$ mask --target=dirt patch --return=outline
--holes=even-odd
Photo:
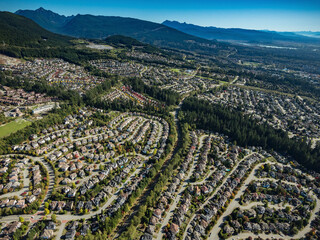
[[[16,65],[22,62],[20,59],[14,58],[4,55],[0,54],[0,65]]]

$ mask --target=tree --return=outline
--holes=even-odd
[[[45,215],[48,215],[50,212],[50,210],[46,208],[44,210]]]
[[[285,212],[288,213],[292,210],[291,209],[288,205],[285,209]]]
[[[99,169],[99,170],[103,171],[101,170],[104,170],[104,165],[102,164],[100,164]]]
[[[56,222],[56,215],[54,214],[51,215],[51,220],[54,222]]]
[[[19,222],[23,223],[24,222],[24,218],[23,217],[19,217]]]
[[[296,228],[298,227],[293,227],[292,230],[292,234],[295,235],[300,231]]]

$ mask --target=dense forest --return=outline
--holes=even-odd
[[[318,160],[320,157],[320,148],[311,149],[305,140],[290,139],[284,131],[275,129],[266,123],[260,124],[256,121],[238,111],[232,110],[220,105],[209,104],[207,101],[199,100],[195,98],[187,98],[183,103],[179,117],[182,122],[189,123],[195,128],[208,130],[225,134],[233,139],[241,146],[262,146],[264,149],[273,150],[293,156],[299,163],[311,170],[320,171],[320,163]]]
[[[167,89],[160,89],[159,87],[155,86],[151,86],[144,83],[141,79],[137,78],[129,78],[124,81],[124,84],[129,85],[136,91],[141,93],[146,94],[162,102],[164,102],[168,105],[175,105],[179,103],[180,98],[179,94],[178,94],[171,90]]]
[[[11,13],[7,12],[0,12],[0,39],[2,45],[19,46],[28,47],[39,47],[44,46],[48,47],[63,46],[71,46],[70,40],[73,38],[66,36],[55,34],[46,30],[42,28],[37,24],[28,18]]]
[[[72,63],[79,65],[84,63],[90,60],[103,59],[107,59],[111,58],[107,52],[96,52],[89,49],[77,49],[74,47],[66,47],[60,46],[53,48],[41,47],[31,48],[33,47],[10,46],[0,46],[0,53],[11,57],[20,58],[59,58]]]
[[[22,58],[34,58],[38,57],[51,58],[59,58],[74,63],[79,64],[92,59],[108,58],[107,52],[100,51],[102,52],[93,51],[90,49],[80,48],[76,48],[72,42],[73,38],[52,33],[42,28],[30,19],[7,12],[0,12],[0,53],[13,57]]]
[[[135,103],[131,101],[115,101],[111,102],[103,100],[98,96],[100,96],[121,81],[124,84],[132,87],[134,91],[147,95],[163,103],[162,107],[158,107],[158,112],[165,114],[169,110],[165,107],[178,104],[180,99],[180,96],[171,90],[161,89],[159,87],[146,85],[141,79],[137,78],[125,78],[117,76],[108,75],[100,70],[92,68],[90,70],[93,74],[107,78],[103,83],[87,91],[83,96],[84,102],[89,105],[94,106],[98,108],[105,109],[111,109],[123,111],[130,111],[142,110],[151,113],[155,112],[155,107],[152,105],[148,106],[140,107]]]

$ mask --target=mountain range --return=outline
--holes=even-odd
[[[122,35],[134,38],[140,41],[163,47],[174,47],[189,50],[193,50],[209,46],[210,50],[227,48],[227,46],[222,44],[218,44],[216,40],[232,42],[239,42],[280,45],[305,44],[315,44],[320,45],[320,33],[306,32],[281,32],[243,29],[237,28],[228,28],[206,27],[166,20],[161,24],[133,18],[110,16],[96,16],[87,14],[85,15],[68,16],[60,15],[44,8],[40,8],[36,10],[19,10],[15,13],[31,19],[47,30],[57,33],[74,37],[97,39],[102,39],[112,35]]]
[[[78,38],[97,39],[103,39],[109,36],[116,35],[122,35],[134,38],[140,41],[162,47],[178,48],[188,50],[192,50],[211,47],[211,50],[226,47],[222,44],[219,44],[215,41],[205,39],[185,33],[165,25],[143,20],[125,17],[109,16],[79,15],[67,17],[42,8],[35,10],[18,10],[16,14],[29,18],[44,28],[53,32]]]
[[[8,12],[0,12],[0,40],[3,45],[8,45],[25,47],[54,46],[61,46],[70,45],[70,37],[64,36],[59,35],[46,30],[41,27],[33,21],[31,19]]]
[[[319,61],[319,45],[320,38],[315,38],[300,36],[298,41],[295,33],[278,33],[274,32],[237,29],[223,40],[228,42],[217,41],[210,38],[206,39],[186,33],[165,25],[132,18],[98,16],[88,15],[79,15],[67,17],[42,8],[33,11],[29,10],[20,10],[15,14],[7,12],[0,12],[0,53],[18,57],[53,57],[65,59],[72,62],[77,62],[99,57],[93,55],[97,53],[84,48],[75,48],[75,42],[72,37],[90,39],[95,42],[103,42],[113,45],[124,45],[129,47],[133,45],[141,45],[136,40],[151,45],[143,45],[146,51],[154,51],[154,46],[164,49],[177,50],[181,53],[198,54],[209,57],[224,64],[241,59],[249,61],[262,61],[272,65],[276,61],[285,62],[291,58],[304,62],[304,66],[310,66]],[[245,41],[250,44],[244,44],[240,42]],[[275,43],[284,45],[279,47]],[[226,31],[220,31],[226,35]],[[294,47],[287,47],[294,44]],[[106,54],[102,52],[98,54]]]
[[[60,15],[49,10],[46,10],[42,7],[38,9],[34,11],[35,10],[19,10],[14,13],[28,18],[31,19],[38,24],[44,28],[50,31],[54,32],[59,33],[59,29],[61,28],[73,18],[75,16],[69,16],[67,17],[63,15]]]
[[[316,36],[320,36],[319,33],[305,32],[278,32],[274,31],[252,30],[237,28],[226,28],[208,27],[204,27],[192,24],[185,23],[181,23],[176,21],[171,21],[166,20],[162,24],[166,26],[170,27],[191,35],[210,40],[214,39],[218,40],[227,41],[240,41],[250,43],[280,44],[283,43],[310,43],[308,44],[316,43],[320,43],[319,39],[315,38]]]

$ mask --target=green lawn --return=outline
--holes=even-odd
[[[19,118],[6,124],[2,126],[0,126],[0,138],[2,138],[11,134],[21,129],[22,129],[31,124],[31,122],[23,119],[21,118]]]
[[[226,85],[230,83],[228,82],[219,80],[219,84],[224,85]]]
[[[180,69],[176,68],[172,68],[171,71],[179,73],[181,72]]]
[[[258,67],[260,64],[255,62],[244,62],[243,65],[246,66]]]

